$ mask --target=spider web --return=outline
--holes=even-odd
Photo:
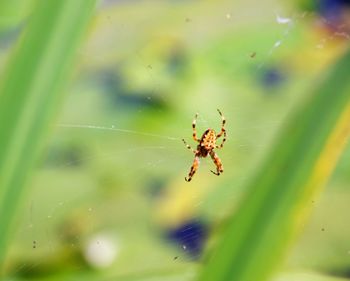
[[[15,243],[11,250],[11,271],[13,276],[30,277],[55,275],[64,267],[69,275],[80,277],[91,268],[103,269],[101,274],[105,277],[147,281],[147,275],[166,276],[158,280],[191,280],[203,253],[204,245],[213,226],[220,224],[242,196],[245,184],[260,161],[289,111],[299,99],[306,86],[321,67],[316,62],[313,70],[300,68],[304,64],[297,51],[326,56],[337,37],[347,38],[348,34],[345,30],[337,30],[312,41],[299,34],[309,26],[314,14],[280,6],[275,0],[263,5],[254,0],[233,5],[229,0],[217,4],[188,2],[152,4],[142,1],[103,1],[96,14],[96,23],[85,46],[79,52],[80,59],[76,74],[68,90],[67,98],[57,122],[52,125],[53,134],[41,164],[35,173],[30,194],[23,205],[21,221]],[[208,128],[220,131],[221,121],[216,109],[222,110],[226,120],[227,140],[223,149],[216,151],[223,162],[225,171],[219,178],[211,174],[214,165],[211,159],[201,159],[201,164],[191,183],[184,182],[194,157],[182,143],[182,137],[193,147],[191,122],[198,111],[197,132],[199,137]],[[270,31],[261,35],[261,25]]]

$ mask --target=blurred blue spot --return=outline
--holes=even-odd
[[[2,30],[0,30],[0,48],[3,49],[7,49],[11,47],[16,41],[19,37],[23,28],[23,24],[20,24],[20,25]]]
[[[188,60],[185,49],[181,46],[179,44],[174,46],[172,46],[174,47],[168,51],[170,51],[167,60],[167,69],[169,73],[173,76],[178,76],[184,74],[186,70],[188,67]]]
[[[192,220],[181,225],[174,229],[168,231],[168,238],[173,241],[177,244],[179,244],[182,249],[193,259],[198,259],[201,255],[206,240],[208,236],[208,228],[205,223],[198,220]]]
[[[146,188],[147,196],[151,199],[157,200],[162,198],[164,194],[164,190],[165,188],[166,182],[164,179],[156,178],[152,178],[150,181],[146,182]]]
[[[127,78],[122,74],[121,67],[116,67],[116,69],[106,69],[93,74],[93,79],[90,75],[87,79],[91,80],[95,79],[98,85],[99,89],[103,89],[107,99],[108,99],[108,104],[113,107],[114,106],[120,108],[120,106],[139,109],[141,107],[146,107],[150,108],[163,109],[167,108],[167,106],[163,100],[159,98],[159,96],[155,94],[153,90],[146,89],[142,90],[133,90],[129,89],[127,85],[128,83]]]
[[[319,0],[318,3],[318,9],[320,14],[324,17],[332,24],[336,25],[341,19],[342,10],[350,6],[350,0]]]
[[[268,88],[268,89],[277,87],[281,85],[285,80],[285,76],[282,72],[278,67],[270,67],[263,69],[263,72],[261,73],[260,80],[261,83],[264,88]]]

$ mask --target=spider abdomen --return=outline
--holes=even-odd
[[[200,142],[200,146],[204,147],[204,148],[209,151],[215,148],[216,142],[216,134],[214,130],[212,129],[207,129],[203,134],[201,139]]]

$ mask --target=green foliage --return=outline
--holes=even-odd
[[[33,3],[34,0],[14,0],[12,1],[0,1],[0,19],[1,17],[0,26],[0,35],[2,31],[3,31],[18,25],[23,19],[24,16],[28,14],[29,8]]]
[[[43,0],[37,2],[31,15],[29,21],[2,77],[0,88],[0,217],[1,224],[0,239],[0,265],[4,260],[15,213],[23,193],[28,175],[34,166],[44,140],[48,126],[60,102],[61,88],[67,79],[72,62],[82,34],[87,24],[95,4],[95,0],[77,0],[47,1]]]
[[[348,77],[348,66],[350,62],[350,52],[347,52],[331,70],[314,92],[297,110],[283,129],[273,149],[251,182],[245,199],[236,213],[231,217],[225,230],[213,254],[201,273],[199,280],[203,281],[210,280],[222,281],[235,280],[240,281],[267,280],[274,268],[279,264],[291,241],[295,236],[308,213],[307,209],[311,208],[314,197],[331,173],[345,144],[350,132],[350,85]]]

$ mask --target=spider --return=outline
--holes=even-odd
[[[194,160],[189,172],[188,177],[184,177],[187,182],[191,181],[191,180],[198,168],[200,162],[199,158],[203,157],[207,157],[209,153],[213,161],[216,166],[216,172],[211,170],[212,173],[219,176],[223,171],[223,166],[221,161],[217,154],[215,153],[214,148],[221,149],[226,141],[226,131],[224,127],[226,122],[225,118],[219,109],[217,109],[220,115],[222,120],[222,124],[220,133],[216,134],[213,129],[209,128],[205,131],[200,139],[197,138],[196,125],[196,121],[199,113],[196,114],[192,123],[193,137],[194,141],[198,142],[197,149],[195,150],[182,139],[187,148],[192,151],[195,155]],[[225,136],[224,137],[221,144],[217,146],[216,142],[221,136]]]

